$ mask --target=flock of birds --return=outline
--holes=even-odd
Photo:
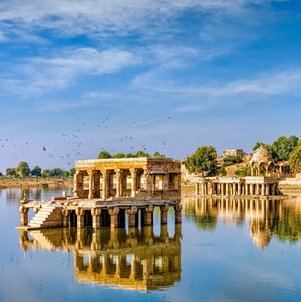
[[[91,152],[91,149],[97,148],[95,156],[97,157],[99,151],[105,150],[113,154],[114,154],[120,151],[128,150],[130,151],[124,153],[134,153],[139,150],[146,152],[149,150],[147,145],[136,140],[135,139],[133,134],[119,137],[119,143],[115,146],[120,146],[117,151],[115,148],[110,150],[108,149],[99,147],[99,140],[94,136],[87,137],[87,133],[92,130],[87,128],[88,123],[82,120],[77,126],[76,130],[72,132],[66,132],[60,133],[60,139],[56,140],[60,143],[54,147],[46,143],[32,150],[34,145],[27,141],[20,143],[13,139],[5,138],[0,138],[0,149],[8,149],[11,154],[15,154],[13,158],[16,160],[16,164],[20,161],[25,159],[17,155],[21,149],[23,154],[28,151],[32,154],[36,154],[40,152],[44,153],[49,159],[59,159],[63,165],[72,166],[75,159],[84,158],[87,151]],[[108,130],[110,118],[106,117],[103,121],[94,125],[96,131],[100,131],[101,129]],[[161,140],[160,143],[164,148],[167,145],[165,141]],[[63,150],[68,150],[67,153],[61,151]],[[168,120],[172,119],[169,115]],[[136,124],[135,120],[132,124]],[[110,135],[108,132],[106,135]],[[16,152],[13,151],[15,148]]]

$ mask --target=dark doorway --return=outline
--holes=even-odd
[[[69,216],[70,220],[70,227],[77,227],[77,216],[75,210],[73,210],[71,211],[70,212]]]

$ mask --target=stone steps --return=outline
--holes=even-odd
[[[51,205],[44,205],[36,214],[29,223],[29,227],[37,228],[41,228],[45,226],[46,222],[52,221],[51,216],[57,209],[55,206]]]

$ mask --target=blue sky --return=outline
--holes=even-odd
[[[169,156],[182,159],[202,145],[214,145],[220,153],[225,148],[242,148],[249,152],[257,140],[270,143],[281,135],[300,135],[301,87],[301,1],[278,0],[176,0],[172,1],[130,0],[126,1],[110,0],[47,0],[1,0],[0,5],[0,171],[15,166],[22,160],[28,161],[31,166],[38,164],[43,168],[54,167],[72,168],[75,159],[96,158],[99,150],[130,152],[145,148],[149,152],[159,151]]]

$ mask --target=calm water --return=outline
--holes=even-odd
[[[73,229],[61,229],[30,232],[19,232],[14,229],[19,224],[18,201],[24,193],[19,190],[0,190],[0,236],[1,240],[0,259],[0,301],[139,301],[301,301],[301,204],[280,201],[258,202],[254,201],[196,200],[191,197],[185,198],[183,208],[183,222],[181,227],[175,227],[173,223],[173,210],[169,214],[169,224],[167,229],[161,228],[159,222],[159,212],[154,212],[154,227],[135,231],[121,230],[114,232],[107,230],[94,232],[90,229],[78,231]],[[27,193],[34,199],[47,199],[61,194],[62,189],[54,190],[43,190],[35,189]]]

